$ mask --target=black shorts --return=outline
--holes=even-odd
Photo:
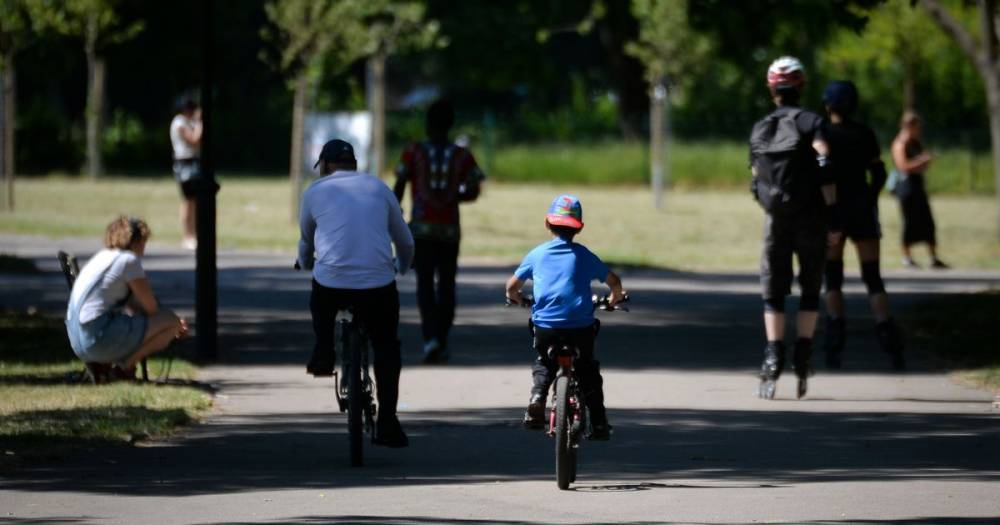
[[[793,254],[797,257],[799,265],[798,281],[803,295],[818,295],[821,287],[826,254],[826,226],[824,217],[819,213],[801,213],[791,216],[782,216],[766,215],[764,227],[764,239],[760,267],[760,278],[763,299],[782,298],[790,294],[793,277]]]
[[[851,202],[845,202],[842,208],[842,215],[844,227],[844,236],[855,241],[864,240],[876,240],[881,238],[881,229],[877,204],[869,203],[867,199],[859,200]]]
[[[173,164],[173,171],[181,193],[184,198],[190,199],[195,197],[194,181],[201,176],[200,163],[196,157],[189,159],[176,159]]]

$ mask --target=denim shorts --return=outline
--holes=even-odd
[[[147,329],[148,321],[147,316],[139,314],[132,316],[119,312],[106,312],[96,319],[82,324],[70,319],[66,323],[70,342],[75,354],[85,362],[93,362],[106,364],[123,362],[136,352],[142,344]]]

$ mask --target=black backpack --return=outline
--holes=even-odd
[[[785,111],[777,111],[757,122],[753,128],[750,140],[751,165],[755,173],[751,189],[755,198],[766,211],[772,214],[787,215],[801,210],[808,202],[810,182],[814,180],[815,159],[811,152],[811,142],[808,137],[801,134],[796,123],[796,117],[802,112],[801,108]]]

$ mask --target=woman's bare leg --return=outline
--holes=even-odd
[[[139,348],[126,362],[126,367],[131,368],[143,359],[159,351],[166,349],[172,341],[176,338],[182,327],[181,321],[176,314],[168,310],[162,310],[148,318],[147,330],[143,341]]]

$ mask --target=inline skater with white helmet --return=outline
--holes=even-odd
[[[754,125],[750,141],[750,154],[753,194],[766,213],[761,264],[761,281],[767,342],[760,374],[759,397],[772,400],[785,360],[785,297],[790,295],[793,276],[793,256],[798,258],[801,295],[796,321],[797,330],[792,359],[798,382],[797,398],[805,395],[821,288],[827,245],[839,241],[841,229],[828,147],[822,135],[823,117],[798,106],[806,78],[804,68],[797,58],[786,56],[774,61],[767,70],[767,85],[776,109]]]

